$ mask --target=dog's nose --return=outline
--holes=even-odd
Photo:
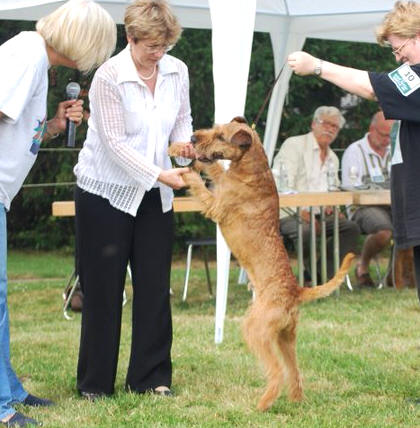
[[[193,134],[190,139],[191,143],[194,144],[197,142],[197,137]]]

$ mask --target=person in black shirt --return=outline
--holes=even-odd
[[[288,64],[297,75],[315,74],[345,90],[367,99],[378,101],[386,119],[398,120],[398,132],[392,149],[391,186],[391,201],[395,243],[398,248],[413,247],[418,294],[420,301],[420,197],[417,196],[420,190],[420,17],[420,4],[413,1],[398,1],[385,17],[383,22],[377,30],[377,39],[379,44],[390,47],[397,61],[403,64],[391,72],[370,72],[342,66],[325,61],[304,52],[292,52],[288,58]]]

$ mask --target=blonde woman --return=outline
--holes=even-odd
[[[416,196],[419,190],[420,176],[419,162],[420,158],[419,142],[420,134],[420,4],[413,1],[398,1],[390,12],[386,15],[382,24],[377,30],[377,39],[380,44],[390,47],[397,62],[403,64],[396,69],[389,72],[371,72],[345,67],[325,61],[303,52],[295,52],[289,55],[288,62],[295,73],[302,75],[317,74],[322,78],[348,91],[365,98],[378,101],[386,119],[394,119],[399,121],[396,141],[391,160],[391,201],[394,241],[398,248],[413,247],[419,300],[420,298],[420,198]]]
[[[75,168],[77,179],[76,200],[76,229],[80,280],[84,296],[82,317],[81,338],[77,376],[77,387],[82,397],[91,400],[113,393],[118,359],[121,323],[122,302],[127,263],[131,266],[133,287],[131,355],[126,380],[126,389],[138,393],[149,391],[162,395],[171,395],[172,369],[171,359],[172,327],[169,293],[170,270],[174,227],[172,206],[173,190],[184,186],[181,175],[187,168],[173,169],[167,153],[168,143],[174,141],[189,141],[192,131],[189,95],[188,71],[185,63],[166,53],[177,41],[181,33],[181,27],[165,0],[137,0],[126,8],[125,25],[128,43],[126,48],[99,68],[94,77],[90,91],[90,116],[87,137]]]
[[[23,426],[39,423],[14,409],[13,404],[18,403],[30,406],[48,406],[53,403],[49,400],[38,398],[26,392],[11,366],[7,296],[7,276],[6,272],[7,244],[6,212],[28,173],[34,163],[42,141],[65,130],[66,118],[80,124],[83,111],[81,101],[65,101],[59,104],[56,114],[51,120],[46,121],[48,81],[48,67],[59,64],[86,72],[96,67],[109,58],[115,47],[116,37],[116,26],[107,12],[97,4],[89,0],[71,0],[47,16],[39,20],[36,25],[36,31],[22,32],[0,46],[0,145],[1,149],[0,164],[0,422],[7,426]]]

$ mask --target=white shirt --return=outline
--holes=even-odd
[[[0,201],[9,211],[11,202],[21,187],[37,156],[46,128],[47,95],[48,89],[48,71],[49,63],[44,40],[37,32],[22,32],[0,46],[0,110],[5,116],[0,121]]]
[[[333,164],[335,172],[335,183],[339,185],[338,173],[339,161],[337,156],[329,147],[327,153],[327,157],[322,165],[320,158],[320,148],[312,131],[306,134],[292,137],[285,140],[281,146],[280,149],[273,162],[273,169],[278,169],[281,161],[285,165],[288,176],[288,184],[290,188],[298,192],[324,192],[328,190],[327,171],[327,166],[330,162]],[[281,217],[286,215],[282,210]]]
[[[164,55],[158,65],[158,74],[154,95],[139,77],[132,59],[128,45],[122,52],[110,59],[99,68],[94,77],[89,94],[90,102],[90,114],[87,137],[74,170],[80,188],[105,198],[116,208],[135,216],[145,193],[156,185],[160,188],[163,213],[172,209],[173,193],[171,188],[157,181],[161,170],[171,168],[171,162],[167,152],[169,142],[178,141],[189,141],[192,133],[192,123],[189,96],[189,83],[187,67],[183,62],[169,55]]]
[[[368,141],[367,133],[363,138],[349,145],[344,152],[342,159],[342,178],[343,186],[358,186],[363,184],[363,177],[369,176],[373,182],[377,181],[373,178],[379,174],[385,175],[384,172],[389,175],[389,169],[391,165],[390,160],[390,148],[388,147],[383,157],[373,150]],[[350,176],[350,169],[354,166],[354,180]]]
[[[311,153],[312,157],[311,162],[311,168],[309,171],[305,171],[308,177],[307,184],[308,182],[307,192],[328,192],[327,167],[330,158],[330,154],[328,152],[327,157],[323,163],[321,162],[319,145],[315,142],[312,148]]]
[[[339,161],[337,156],[329,147],[327,151],[327,156],[323,164],[321,164],[320,157],[320,148],[312,131],[306,134],[287,138],[281,146],[279,151],[273,161],[273,169],[278,169],[281,161],[287,169],[289,187],[298,192],[322,192],[327,191],[328,187],[326,174],[327,166],[330,161],[333,163],[336,173],[336,184],[339,185],[338,173]]]

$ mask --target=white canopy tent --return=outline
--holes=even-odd
[[[188,28],[212,28],[213,68],[215,95],[215,123],[229,122],[232,117],[244,114],[247,83],[253,31],[269,32],[272,42],[275,66],[275,72],[278,73],[289,53],[302,48],[307,37],[314,38],[350,41],[375,42],[374,29],[382,20],[384,15],[393,7],[394,0],[355,0],[348,2],[332,0],[169,0],[183,27]],[[291,71],[286,67],[271,97],[264,139],[264,145],[269,159],[272,160],[280,125],[283,103],[287,92]],[[0,19],[36,20],[52,11],[64,2],[55,0],[0,0]],[[216,319],[215,342],[220,343],[223,339],[223,328],[226,305],[230,253],[218,231],[217,263],[218,267],[217,284]],[[122,23],[124,9],[132,0],[96,0],[111,13],[117,23]]]

